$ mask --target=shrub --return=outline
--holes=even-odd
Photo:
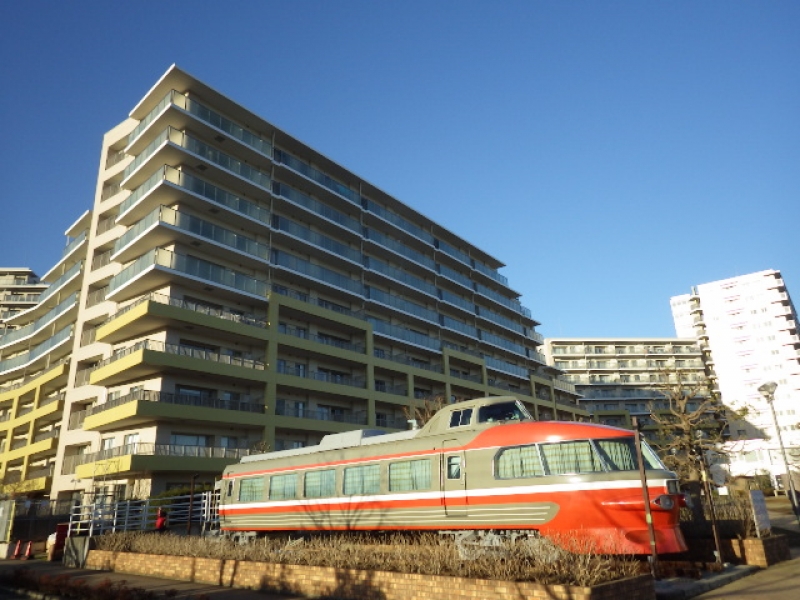
[[[239,544],[224,538],[208,538],[135,532],[122,532],[95,537],[97,549],[119,552],[171,555],[329,567],[341,569],[377,570],[420,574],[534,582],[548,584],[590,586],[635,575],[638,571],[638,562],[631,557],[603,555],[595,552],[578,533],[553,540],[542,538],[527,539],[486,549],[479,549],[467,560],[455,544],[435,534],[412,536],[397,534],[378,537],[365,534],[348,533],[293,539],[259,538],[248,544]]]

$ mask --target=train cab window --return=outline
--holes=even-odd
[[[601,459],[593,450],[592,444],[587,440],[581,441],[572,441],[548,444],[540,444],[548,474],[553,475],[600,472],[605,470]]]
[[[478,412],[478,423],[489,422],[512,421],[532,420],[532,417],[524,407],[515,401],[507,402],[481,406]]]
[[[284,500],[296,498],[296,490],[297,476],[293,473],[290,474],[274,475],[270,477],[269,496],[269,500]]]
[[[234,481],[233,480],[229,480],[227,481],[226,490],[226,496],[230,498],[233,494],[234,485]]]
[[[251,502],[263,500],[264,488],[264,477],[254,477],[252,478],[246,478],[241,480],[239,490],[239,501],[244,502]]]
[[[450,427],[455,427],[467,425],[471,422],[472,409],[456,410],[451,413]]]
[[[420,460],[414,460],[397,462],[389,464],[389,490],[393,492],[421,490],[427,490],[431,488],[431,463],[429,459],[422,459]]]
[[[633,437],[620,438],[595,440],[595,445],[600,455],[610,470],[630,471],[639,469],[636,457],[635,441]],[[644,441],[641,447],[646,469],[666,469],[663,464],[652,449]]]
[[[349,467],[344,469],[344,476],[343,491],[344,495],[352,495],[375,494],[380,492],[380,467],[377,463],[372,465],[368,465]]]
[[[462,470],[461,457],[457,455],[452,456],[447,456],[447,478],[453,480],[461,478]]]
[[[495,460],[495,476],[500,479],[529,478],[543,476],[544,472],[538,449],[536,445],[512,447],[505,449],[498,453]]]
[[[334,469],[320,471],[314,471],[306,473],[304,480],[304,497],[309,498],[317,498],[328,497],[336,495],[336,478]]]

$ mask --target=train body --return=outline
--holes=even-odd
[[[220,500],[220,525],[223,532],[401,531],[492,532],[507,535],[534,534],[589,539],[596,550],[612,553],[649,554],[650,542],[633,431],[589,423],[534,421],[515,397],[492,397],[457,403],[442,408],[420,429],[396,433],[365,430],[328,435],[316,446],[249,456],[224,471]],[[643,442],[642,453],[658,553],[682,552],[686,547],[677,522],[681,497],[675,474],[667,470],[653,451]]]

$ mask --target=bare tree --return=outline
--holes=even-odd
[[[448,401],[444,395],[440,394],[431,397],[427,397],[417,404],[403,407],[403,412],[407,420],[414,420],[420,427],[427,423],[439,410],[447,405]]]
[[[728,437],[728,417],[742,419],[747,410],[734,411],[723,405],[709,378],[689,379],[686,372],[679,370],[664,370],[660,381],[652,387],[661,394],[665,406],[658,410],[652,410],[650,417],[656,426],[655,436],[651,438],[668,467],[673,470],[684,480],[699,480],[702,471],[699,461],[701,454],[706,456],[723,455],[722,445]]]

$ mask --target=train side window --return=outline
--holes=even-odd
[[[472,413],[472,409],[456,410],[451,413],[450,427],[456,427],[466,425],[470,423]]]
[[[461,478],[462,467],[461,462],[461,457],[457,455],[447,456],[447,478],[453,480]]]
[[[336,495],[336,480],[334,468],[329,470],[309,472],[305,474],[304,483],[304,497],[309,498],[315,498],[328,497]]]
[[[296,496],[296,488],[297,476],[293,473],[290,474],[274,475],[270,477],[269,496],[269,500],[281,500],[294,499]]]
[[[344,469],[344,476],[343,491],[344,495],[352,495],[375,494],[380,492],[380,467],[377,463],[372,465],[368,465],[349,467]]]
[[[389,491],[395,492],[404,491],[427,490],[431,488],[431,463],[429,459],[422,459],[420,460],[414,460],[397,462],[389,464]]]
[[[263,500],[264,488],[264,477],[254,477],[252,478],[246,478],[241,480],[239,490],[239,501],[244,502],[251,502]]]
[[[572,441],[540,445],[548,473],[554,475],[581,473],[601,472],[605,470],[599,456],[594,452],[589,440],[583,441]]]
[[[528,478],[543,476],[544,474],[538,449],[536,445],[523,446],[507,448],[498,453],[495,460],[495,476],[499,479]]]

